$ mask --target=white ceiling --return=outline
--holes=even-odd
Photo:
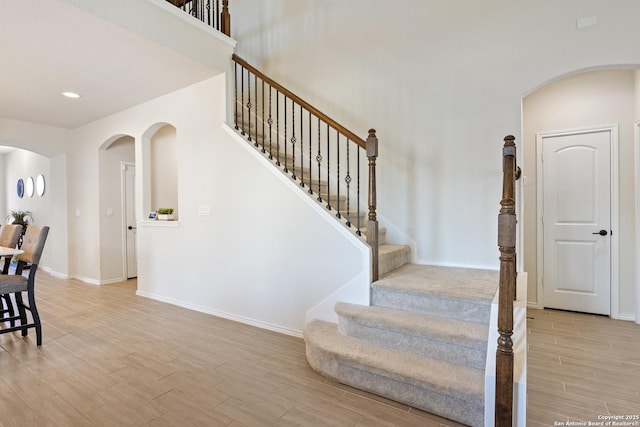
[[[143,31],[133,32],[87,11],[87,7],[78,6],[82,1],[60,0],[0,0],[0,117],[67,128],[74,128],[216,75],[219,71],[188,54],[181,54],[175,47],[178,43],[155,41],[140,35]],[[149,26],[148,16],[130,16],[140,12],[140,3],[166,13],[175,13],[176,8],[158,0],[137,1],[138,8],[132,7],[128,17],[133,28],[140,21],[140,27]],[[67,99],[60,94],[65,91],[75,91],[83,96],[77,100]],[[107,3],[119,7],[114,0],[99,0],[103,7]],[[131,6],[137,3],[129,0]]]

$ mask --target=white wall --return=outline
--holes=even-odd
[[[521,96],[561,74],[604,64],[640,64],[640,53],[635,45],[640,29],[629,16],[640,10],[640,3],[629,1],[536,2],[488,0],[482,1],[408,0],[392,5],[382,0],[354,0],[347,2],[307,0],[236,0],[233,5],[233,35],[238,41],[239,54],[364,137],[369,126],[377,129],[380,140],[378,212],[415,240],[418,262],[497,268],[496,221],[500,191],[500,145],[505,134],[515,134],[520,140]],[[586,15],[598,17],[598,26],[577,31],[576,19]]]
[[[233,5],[234,26],[231,33],[238,41],[238,53],[268,74],[362,136],[370,126],[377,129],[380,140],[378,213],[415,241],[417,262],[497,268],[498,254],[496,243],[498,202],[500,197],[500,149],[504,135],[514,134],[521,148],[521,97],[555,79],[576,71],[605,66],[640,65],[640,53],[636,42],[640,37],[640,29],[633,17],[640,13],[640,2],[629,0],[562,2],[547,0],[538,1],[468,0],[407,0],[393,4],[380,0],[352,0],[348,2],[308,0],[236,0]],[[598,25],[577,30],[577,18],[595,16]],[[625,278],[634,273],[625,270]]]
[[[536,192],[540,181],[536,169],[536,133],[541,132],[560,131],[618,124],[619,146],[619,181],[620,185],[619,230],[614,230],[620,238],[620,286],[619,301],[612,301],[616,306],[613,312],[618,312],[624,318],[635,318],[635,202],[634,144],[635,90],[634,71],[629,70],[589,72],[575,75],[551,83],[526,96],[523,101],[523,147],[525,160],[523,168],[527,183],[524,189],[524,204],[526,208],[524,223],[525,256],[524,260],[525,270],[529,273],[528,298],[530,303],[540,302],[536,291],[537,269],[536,257],[537,207]]]
[[[306,312],[346,285],[365,290],[351,300],[367,303],[369,249],[319,208],[293,183],[288,183],[245,142],[233,139],[223,128],[226,84],[224,76],[219,76],[90,124],[76,130],[77,145],[72,157],[73,165],[70,169],[71,192],[83,196],[74,198],[81,215],[73,215],[74,243],[72,253],[80,276],[89,280],[99,274],[99,264],[92,253],[99,253],[105,241],[97,235],[98,209],[97,182],[98,174],[94,172],[98,147],[112,135],[132,135],[136,141],[136,159],[142,159],[145,135],[159,124],[171,124],[176,130],[180,221],[170,223],[144,222],[146,215],[141,197],[137,197],[138,227],[138,294],[293,334],[302,331]],[[138,196],[142,193],[145,162],[138,161],[136,173]],[[202,207],[211,208],[211,215],[198,215]]]

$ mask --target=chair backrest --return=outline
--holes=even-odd
[[[40,259],[49,230],[49,226],[35,226],[31,225],[27,229],[24,236],[21,249],[25,252],[22,254],[18,255],[18,261],[20,261],[36,265],[39,264]]]
[[[17,246],[20,236],[22,232],[23,226],[18,224],[8,224],[3,227],[0,233],[0,246],[14,248]]]

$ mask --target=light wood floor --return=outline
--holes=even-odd
[[[582,421],[587,422],[603,421],[597,417],[604,415],[640,416],[640,326],[632,322],[613,320],[607,317],[551,310],[530,310],[528,312],[528,402],[527,409],[528,427],[554,426],[554,422]],[[640,418],[633,421],[640,426]]]
[[[0,335],[0,426],[7,426],[202,426],[422,426],[458,426],[458,424],[334,382],[315,373],[307,364],[302,340],[135,296],[136,281],[110,285],[94,286],[71,280],[55,279],[40,270],[37,279],[37,299],[43,323],[44,342],[41,348],[35,347],[35,332],[32,328],[26,340],[17,333]]]
[[[112,285],[94,286],[71,280],[59,280],[39,271],[37,281],[37,296],[44,328],[44,345],[36,348],[34,329],[25,340],[17,333],[0,335],[0,426],[234,426],[302,425],[308,426],[460,426],[455,423],[337,383],[318,375],[307,365],[302,340],[135,296],[136,280]],[[577,420],[596,421],[598,415],[640,415],[640,325],[596,316],[545,310],[529,310],[529,349],[528,426],[552,426],[557,421]]]

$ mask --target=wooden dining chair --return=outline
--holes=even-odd
[[[2,321],[19,321],[19,324],[0,329],[0,334],[21,330],[23,336],[27,336],[28,328],[35,328],[38,347],[42,344],[42,329],[39,315],[37,310],[34,291],[36,272],[49,231],[49,226],[29,226],[26,231],[21,249],[25,252],[17,256],[17,263],[15,274],[0,275],[0,295],[14,295],[19,315],[8,318],[3,318]],[[26,310],[30,311],[33,322],[28,324]],[[29,264],[28,276],[23,276],[23,269]],[[23,302],[23,292],[27,292],[28,305]]]
[[[22,233],[23,226],[18,224],[15,225],[11,224],[6,224],[2,229],[0,233],[0,246],[11,248],[15,248],[17,245]],[[9,294],[0,294],[0,318],[7,314],[11,317],[15,316],[14,308]],[[4,256],[3,264],[1,274],[8,274],[11,262],[12,256]],[[15,321],[11,321],[11,326],[14,326]]]
[[[2,229],[0,233],[0,246],[12,248],[15,248],[17,245],[23,230],[23,226],[18,224],[6,224]],[[2,274],[7,274],[8,272],[11,260],[11,256],[4,256],[4,265],[2,269]]]

